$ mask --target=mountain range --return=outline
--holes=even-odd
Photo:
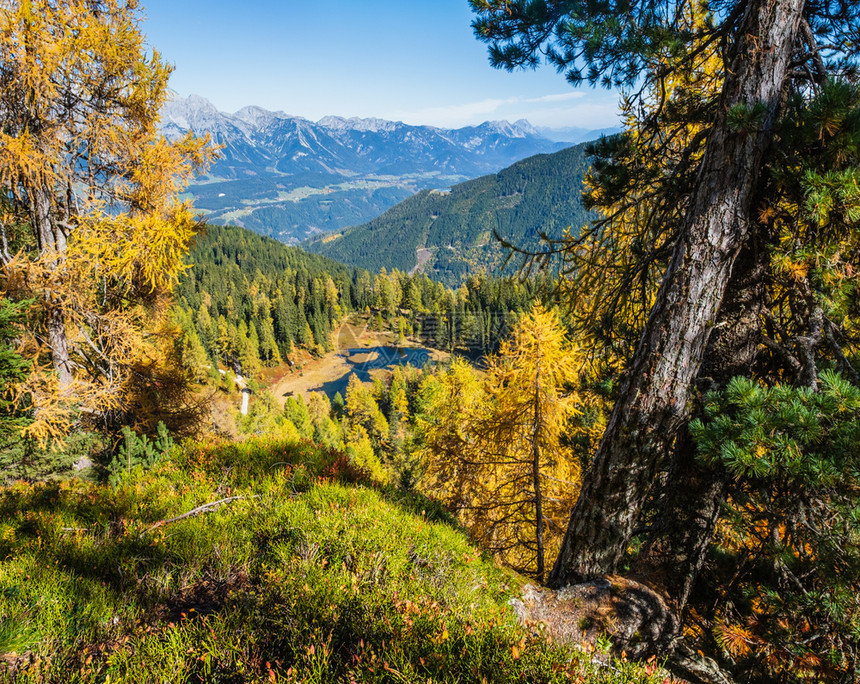
[[[207,133],[223,148],[206,175],[188,187],[188,195],[212,223],[234,223],[292,244],[313,235],[367,222],[420,190],[445,189],[467,179],[494,172],[530,155],[561,150],[569,144],[548,139],[526,121],[494,121],[457,129],[417,126],[383,120],[328,116],[316,122],[254,106],[245,107],[232,114],[222,112],[205,99],[194,95],[169,101],[162,111],[161,130],[170,138],[178,138],[190,130],[200,134]]]

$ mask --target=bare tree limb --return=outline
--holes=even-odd
[[[815,82],[820,85],[827,81],[828,76],[826,67],[820,53],[820,49],[812,30],[806,18],[802,18],[800,26],[800,30],[809,50],[815,70]]]
[[[839,332],[834,323],[825,317],[824,322],[824,328],[825,338],[831,351],[836,357],[839,371],[848,377],[849,380],[856,386],[860,387],[860,376],[849,361],[845,356],[841,347],[835,337],[835,333]]]
[[[243,496],[228,497],[201,505],[187,512],[175,517],[158,521],[146,529],[141,536],[159,527],[215,510],[217,507],[236,500],[242,500],[248,498]],[[258,494],[249,498],[259,498]]]

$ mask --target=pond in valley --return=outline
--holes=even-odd
[[[324,392],[331,400],[339,391],[344,398],[350,377],[354,374],[363,382],[371,382],[373,374],[390,370],[399,365],[411,365],[419,369],[429,362],[445,361],[450,357],[447,353],[419,346],[409,346],[399,347],[392,345],[378,344],[374,346],[344,348],[339,351],[328,353],[322,358],[310,360],[274,382],[271,387],[272,392],[282,406],[287,397],[301,395],[307,400],[311,392]]]
[[[430,349],[419,347],[376,346],[372,347],[341,350],[338,354],[346,364],[346,372],[341,376],[323,383],[315,390],[324,392],[331,399],[339,392],[345,397],[347,386],[351,375],[355,374],[363,383],[372,381],[370,371],[377,369],[392,369],[396,366],[411,365],[420,369],[432,359]]]

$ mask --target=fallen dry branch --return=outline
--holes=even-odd
[[[203,504],[187,512],[175,517],[158,521],[146,529],[142,536],[159,527],[215,510],[222,505],[234,501],[249,498],[244,496],[231,496],[216,501]],[[250,498],[259,498],[258,494]]]

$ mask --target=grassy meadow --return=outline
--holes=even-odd
[[[483,556],[439,506],[417,495],[376,487],[338,451],[328,451],[305,441],[263,437],[235,443],[181,445],[148,469],[134,468],[109,485],[72,479],[41,484],[17,483],[0,491],[0,682],[231,682],[665,682],[657,667],[591,657],[579,649],[554,645],[538,631],[528,632],[517,624],[508,603],[526,581]]]

